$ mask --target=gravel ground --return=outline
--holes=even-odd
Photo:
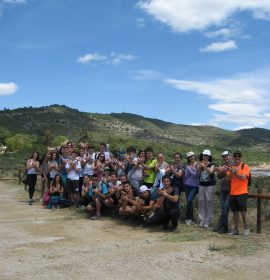
[[[0,242],[1,246],[0,257],[0,279],[14,280],[19,279],[119,279],[215,279],[270,279],[270,249],[269,224],[264,224],[263,235],[253,233],[247,238],[240,236],[236,238],[215,234],[197,227],[189,227],[181,223],[177,233],[166,233],[156,229],[145,229],[116,220],[107,217],[97,221],[90,221],[80,210],[68,209],[54,210],[42,209],[38,202],[31,206],[26,203],[27,194],[22,187],[11,183],[0,182]]]

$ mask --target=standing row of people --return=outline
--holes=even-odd
[[[181,193],[185,193],[186,203],[186,225],[192,225],[196,223],[193,211],[194,198],[198,195],[199,226],[206,229],[211,225],[214,213],[214,205],[217,177],[220,181],[221,214],[218,223],[213,230],[222,233],[228,232],[228,216],[230,207],[233,213],[234,227],[231,234],[239,234],[238,226],[239,222],[239,212],[242,216],[245,228],[244,234],[248,235],[249,230],[246,212],[247,206],[248,180],[250,175],[248,165],[241,162],[242,153],[238,152],[233,153],[232,159],[228,151],[222,152],[223,164],[216,167],[209,149],[205,149],[199,156],[197,161],[195,153],[191,151],[187,153],[187,164],[182,163],[182,157],[181,153],[175,153],[173,163],[169,164],[165,160],[164,154],[160,153],[154,158],[152,148],[141,149],[137,154],[135,147],[128,147],[126,157],[119,156],[115,153],[106,151],[106,144],[101,143],[98,152],[94,152],[94,147],[88,144],[77,152],[73,145],[70,141],[66,146],[62,147],[59,153],[56,149],[50,149],[40,162],[38,153],[34,152],[27,162],[27,168],[29,191],[29,204],[32,204],[36,180],[36,173],[42,172],[43,192],[46,185],[50,188],[56,176],[60,176],[63,186],[63,197],[71,201],[71,205],[79,207],[81,203],[85,205],[94,218],[98,217],[103,206],[110,208],[119,205],[119,213],[124,215],[141,213],[138,209],[148,209],[150,214],[147,219],[153,223],[162,223],[166,228],[168,220],[172,222],[172,228],[176,229],[180,212],[180,199]],[[149,197],[156,198],[150,204],[153,208],[148,205],[144,208],[138,204],[141,199],[141,194],[149,190]],[[91,182],[91,191],[86,190],[87,183]],[[85,202],[86,197],[91,197],[90,202]],[[125,192],[125,186],[130,187],[129,191]]]

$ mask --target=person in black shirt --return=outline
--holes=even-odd
[[[162,182],[164,186],[164,188],[162,189],[158,189],[157,192],[159,196],[158,200],[154,206],[155,211],[154,215],[150,218],[150,222],[154,224],[161,224],[163,225],[163,229],[164,229],[168,230],[170,221],[171,221],[171,231],[175,231],[177,229],[178,223],[178,219],[180,215],[179,204],[179,189],[173,186],[172,185],[171,179],[169,175],[164,175],[162,178]]]

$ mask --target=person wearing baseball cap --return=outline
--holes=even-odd
[[[200,221],[199,226],[205,228],[209,227],[214,214],[214,210],[215,192],[216,179],[214,171],[215,169],[215,165],[212,158],[211,151],[208,149],[204,149],[199,158],[200,159],[199,164],[198,170],[199,176],[199,217]]]
[[[220,203],[221,211],[219,219],[217,225],[213,228],[213,232],[217,232],[220,234],[228,233],[228,218],[230,207],[230,181],[227,180],[227,174],[228,170],[233,163],[231,160],[231,156],[229,152],[226,150],[221,153],[222,161],[223,159],[223,164],[215,168],[215,171],[217,171],[217,177],[220,181]]]

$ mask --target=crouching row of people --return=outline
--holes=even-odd
[[[98,176],[94,174],[93,176],[85,175],[81,195],[80,204],[85,206],[92,220],[98,219],[104,209],[110,209],[119,215],[129,217],[131,216],[140,221],[146,226],[150,224],[163,225],[163,229],[169,229],[174,232],[177,228],[180,215],[179,204],[179,190],[172,185],[170,176],[166,175],[162,177],[163,188],[149,188],[143,184],[138,190],[132,188],[130,182],[126,180],[122,182],[113,180],[108,184],[102,181],[98,182]],[[114,173],[110,177],[117,177]]]

